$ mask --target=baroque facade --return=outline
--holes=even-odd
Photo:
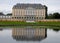
[[[21,21],[38,21],[46,18],[47,16],[47,7],[45,5],[37,4],[23,4],[17,3],[19,4],[14,5],[12,9],[12,17],[13,19],[17,19]]]

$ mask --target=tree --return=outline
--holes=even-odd
[[[49,14],[48,17],[48,19],[52,19],[53,18],[53,14]]]
[[[60,19],[60,14],[58,13],[53,13],[53,18],[56,19]]]
[[[4,15],[1,11],[0,14],[0,15]]]
[[[8,13],[7,15],[12,15],[12,13]]]
[[[50,14],[48,15],[48,19],[60,19],[60,15],[57,11],[56,13]]]

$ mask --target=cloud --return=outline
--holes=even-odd
[[[13,6],[14,5],[17,3],[42,3],[42,4],[47,6],[48,8],[48,13],[51,12],[55,12],[56,11],[60,12],[60,0],[1,0],[0,3],[0,11],[6,12],[4,11],[10,11],[10,13]]]
[[[4,4],[0,4],[0,12],[7,13],[8,13],[11,12],[12,8],[12,6],[10,5]],[[8,12],[8,11],[9,11],[10,12]]]

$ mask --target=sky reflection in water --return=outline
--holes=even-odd
[[[40,28],[36,27],[38,28],[28,27],[21,27],[19,28],[0,28],[0,43],[60,43],[60,30],[58,29],[59,30],[53,29]]]

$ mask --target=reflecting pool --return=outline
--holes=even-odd
[[[28,26],[24,27],[0,27],[0,43],[60,43],[60,30],[58,29],[49,28],[37,27]]]

